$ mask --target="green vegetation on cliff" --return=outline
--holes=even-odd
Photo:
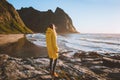
[[[30,29],[25,26],[23,22],[19,16],[19,15],[12,5],[10,4],[5,0],[0,0],[0,33],[33,33]]]

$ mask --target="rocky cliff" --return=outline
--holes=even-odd
[[[0,33],[32,33],[32,31],[25,26],[23,22],[19,16],[19,15],[13,6],[10,4],[5,0],[0,0]]]
[[[45,32],[47,27],[50,23],[54,23],[55,24],[57,28],[57,32],[62,33],[66,33],[77,32],[74,26],[73,25],[71,18],[61,9],[59,8],[56,9],[54,13],[52,10],[44,11],[45,12],[36,10],[34,8],[30,7],[28,8],[21,8],[21,10],[18,10],[18,12],[23,21],[29,28],[35,32],[40,32],[44,33]]]

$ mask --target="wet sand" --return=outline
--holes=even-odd
[[[18,41],[19,39],[24,37],[24,34],[0,34],[0,46],[10,43],[13,43]]]
[[[46,57],[47,56],[47,52],[46,47],[37,46],[29,41],[28,41],[24,35],[25,34],[10,34],[8,35],[0,35],[0,54],[8,54],[9,56],[16,57],[24,58],[27,57],[42,57],[40,56],[44,57],[42,56]]]

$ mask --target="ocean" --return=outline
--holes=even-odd
[[[82,34],[77,33],[73,34],[62,34],[58,35],[57,41],[59,48],[59,49],[61,52],[64,51],[76,51],[80,50],[85,51],[93,51],[99,53],[120,53],[120,34]],[[30,34],[26,35],[27,39],[31,42],[38,46],[41,46],[46,47],[45,36],[45,34],[38,33],[36,34]]]

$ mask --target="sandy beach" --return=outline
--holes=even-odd
[[[23,57],[21,58],[26,57],[34,57],[47,56],[47,52],[46,47],[37,46],[29,41],[28,41],[24,35],[25,34],[13,34],[5,35],[1,34],[0,37],[0,54],[8,54],[9,56],[16,57]]]
[[[10,43],[13,43],[18,41],[19,39],[24,37],[24,34],[0,34],[0,46]]]

